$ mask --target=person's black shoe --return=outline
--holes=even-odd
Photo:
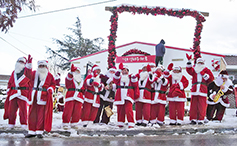
[[[175,123],[171,123],[168,125],[174,126],[177,124]]]
[[[176,125],[181,126],[182,124],[181,123],[177,123]]]
[[[83,125],[83,127],[87,127],[87,125]]]
[[[27,134],[26,136],[25,134],[25,138],[32,138],[36,136],[36,135],[31,134]]]
[[[43,137],[43,135],[42,134],[38,134],[36,135],[37,137],[38,138],[42,139]]]
[[[203,125],[205,123],[201,122],[198,122],[198,125]]]
[[[142,126],[146,127],[148,125],[144,123],[141,123],[141,127]]]
[[[142,123],[136,123],[135,125],[137,126],[141,126]]]
[[[197,123],[197,122],[193,120],[192,119],[190,124],[192,125],[196,125]]]

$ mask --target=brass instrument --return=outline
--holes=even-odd
[[[107,117],[113,116],[112,115],[114,114],[111,108],[109,107],[111,106],[107,106],[106,108],[105,106],[105,110]]]
[[[217,102],[218,101],[220,97],[224,95],[224,92],[220,89],[216,95],[215,96],[213,100],[215,102]],[[224,85],[226,83],[224,82],[222,85]]]

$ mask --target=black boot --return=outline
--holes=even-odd
[[[38,134],[36,135],[37,137],[38,138],[42,139],[43,137],[43,135],[42,134]]]
[[[27,134],[26,136],[25,134],[25,138],[32,138],[36,136],[36,135],[31,134]]]

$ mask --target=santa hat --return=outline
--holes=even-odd
[[[109,71],[113,71],[116,72],[116,68],[117,69],[114,65],[113,67],[109,68]]]
[[[25,63],[26,64],[27,59],[25,57],[22,57],[18,58],[17,62],[21,61]]]
[[[156,66],[156,64],[154,63],[149,63],[150,66]]]
[[[142,64],[141,70],[142,69],[145,67],[147,67],[148,64]]]
[[[198,58],[196,61],[196,63],[204,63],[206,61],[202,58]]]
[[[181,73],[182,69],[180,66],[174,66],[173,69],[173,71],[176,70],[180,71]]]
[[[78,66],[74,65],[75,68],[76,66],[76,70],[77,70],[81,72],[81,68]]]
[[[229,77],[227,71],[226,70],[222,70],[219,74],[220,77],[224,78],[228,78]]]
[[[156,70],[161,69],[163,71],[165,69],[163,65],[160,65],[156,67]]]
[[[98,70],[96,69],[100,69],[101,68],[97,65],[93,65],[92,70],[93,71]]]
[[[128,69],[129,70],[128,66],[127,65],[123,65],[123,69]]]
[[[42,60],[38,61],[38,66],[41,65],[49,66],[48,65],[48,61],[46,60]]]

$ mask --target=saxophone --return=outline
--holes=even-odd
[[[216,102],[218,101],[220,97],[224,95],[224,92],[220,89],[214,98],[213,101]],[[226,83],[224,82],[222,85],[224,85]]]

